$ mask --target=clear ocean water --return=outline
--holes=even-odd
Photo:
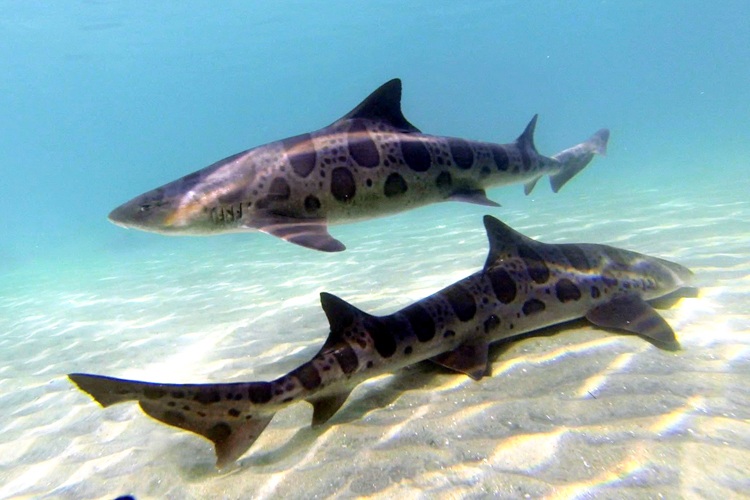
[[[0,2],[0,167],[2,171],[0,277],[0,498],[321,498],[325,497],[440,498],[731,498],[750,494],[750,154],[750,5],[746,2],[648,1],[172,2],[123,1]],[[218,472],[210,442],[151,421],[132,403],[103,410],[64,377],[76,371],[163,382],[227,382],[271,379],[304,362],[319,348],[329,331],[317,295],[329,290],[369,312],[386,315],[481,268],[487,249],[480,217],[488,212],[541,241],[607,243],[676,261],[693,269],[700,292],[662,312],[682,342],[680,352],[661,351],[641,339],[574,324],[493,349],[493,376],[479,382],[423,364],[363,383],[326,427],[311,430],[308,404],[283,410],[235,468]],[[138,194],[255,145],[316,129],[339,118],[384,81],[401,77],[405,117],[427,133],[509,143],[537,112],[536,148],[548,156],[577,143],[602,126],[611,128],[609,151],[554,195],[543,181],[529,197],[518,184],[490,191],[502,208],[448,203],[331,229],[350,249],[338,254],[313,253],[260,233],[175,238],[116,227],[105,218],[111,209]]]

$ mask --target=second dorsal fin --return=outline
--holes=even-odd
[[[395,78],[382,85],[373,92],[351,111],[335,122],[336,123],[348,120],[357,119],[363,119],[380,122],[384,122],[397,129],[404,132],[409,132],[420,133],[420,130],[411,124],[404,116],[401,109],[401,104],[402,84],[400,79]]]

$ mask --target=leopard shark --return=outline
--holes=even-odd
[[[454,200],[495,207],[500,206],[486,196],[485,188],[523,182],[528,195],[540,178],[548,174],[554,193],[589,163],[595,154],[605,154],[610,131],[601,129],[588,140],[551,157],[540,156],[534,145],[535,116],[515,142],[499,144],[423,134],[404,117],[401,108],[402,85],[400,79],[393,79],[376,90],[350,112],[327,127],[246,150],[136,197],[113,210],[108,216],[111,221],[121,226],[174,235],[206,235],[230,232],[261,231],[301,246],[327,252],[343,251],[346,246],[328,233],[328,223],[345,223],[397,213],[436,202]]]
[[[312,425],[322,425],[337,412],[357,384],[381,373],[390,372],[427,359],[477,380],[491,374],[487,348],[491,343],[580,318],[600,327],[638,334],[663,349],[677,349],[679,345],[671,327],[648,302],[688,286],[692,275],[689,269],[669,261],[605,245],[589,244],[546,244],[524,236],[490,215],[483,218],[489,242],[489,252],[483,269],[396,312],[382,316],[371,315],[329,293],[321,293],[320,300],[330,326],[329,336],[317,354],[309,361],[273,381],[206,384],[171,384],[142,382],[81,373],[69,374],[69,378],[103,407],[135,400],[146,414],[166,424],[199,434],[214,443],[219,469],[233,463],[246,452],[280,409],[303,400],[313,405]]]

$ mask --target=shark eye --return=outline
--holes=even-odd
[[[151,207],[151,205],[147,203],[145,204],[141,204],[140,207],[139,206],[141,212],[143,212],[148,211]]]

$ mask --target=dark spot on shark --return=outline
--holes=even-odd
[[[218,390],[208,389],[210,390],[201,390],[197,392],[193,399],[197,402],[205,405],[213,403],[221,402],[221,396]]]
[[[299,176],[303,178],[307,177],[313,170],[316,164],[316,151],[310,133],[297,136],[286,139],[282,142],[284,149],[286,150],[287,158],[294,172]]]
[[[241,413],[240,411],[234,408],[228,410],[228,415],[235,418],[239,417]]]
[[[577,270],[582,271],[587,271],[591,269],[591,265],[588,260],[584,251],[576,245],[572,244],[563,244],[558,246],[558,247],[572,266]]]
[[[318,388],[322,382],[319,374],[316,368],[310,363],[306,363],[290,373],[290,375],[296,377],[305,389],[310,390]]]
[[[217,197],[218,202],[222,205],[231,205],[235,203],[240,202],[243,195],[242,191],[238,190],[234,190]]]
[[[373,183],[372,179],[368,178],[367,180],[366,178],[366,186],[368,187],[372,187]]]
[[[466,170],[472,167],[474,160],[474,154],[472,149],[466,140],[455,138],[449,140],[450,151],[454,162],[458,168]]]
[[[409,355],[412,354],[413,350],[412,346],[408,346],[404,348],[404,353],[405,355]]]
[[[524,315],[528,316],[539,313],[544,311],[546,307],[544,303],[537,299],[532,298],[526,301],[522,307],[522,312],[523,310]]]
[[[484,332],[487,334],[496,329],[500,324],[500,320],[498,316],[492,314],[485,320],[483,325],[484,327]]]
[[[548,281],[550,274],[549,270],[545,262],[537,252],[529,246],[524,244],[518,244],[518,253],[525,263],[528,273],[532,280],[539,284],[542,284]]]
[[[284,398],[282,401],[282,403],[286,403],[290,402],[294,400],[294,397],[290,396],[291,397]]]
[[[348,344],[344,343],[342,346],[333,351],[333,355],[344,374],[348,375],[352,373],[357,369],[359,362],[357,355],[353,348]]]
[[[619,284],[617,279],[610,276],[604,275],[602,275],[601,278],[606,287],[615,287]]]
[[[321,208],[321,203],[318,197],[311,194],[306,197],[304,201],[304,207],[307,212],[311,213],[315,212]]]
[[[170,401],[166,404],[170,407],[174,407],[176,406],[176,402],[172,401]]]
[[[599,298],[601,293],[598,287],[594,286],[592,286],[591,291],[591,297],[593,298]]]
[[[507,171],[509,164],[509,158],[507,153],[503,147],[499,145],[492,145],[491,148],[493,159],[498,170],[503,171]]]
[[[202,175],[200,171],[196,171],[183,177],[180,179],[181,185],[181,189],[188,190],[192,189],[199,183],[202,178]]]
[[[607,246],[603,246],[602,249],[603,253],[615,264],[624,268],[629,267],[629,262],[627,256],[619,249],[612,247]]]
[[[384,322],[378,318],[373,317],[369,317],[364,319],[364,328],[369,332],[376,350],[381,357],[385,358],[389,358],[396,352],[397,344],[393,334]]]
[[[451,338],[455,336],[456,335],[455,331],[451,330],[446,330],[443,334],[443,338]]]
[[[272,396],[272,391],[271,384],[267,382],[258,382],[254,383],[248,384],[247,391],[249,401],[255,404],[264,404],[271,400]]]
[[[566,278],[562,278],[555,285],[556,296],[560,301],[564,303],[570,301],[578,301],[581,297],[581,293],[578,287],[570,280]]]
[[[423,306],[419,303],[415,303],[402,310],[402,312],[406,317],[410,325],[412,330],[420,342],[426,342],[434,338],[436,332],[433,318]]]
[[[184,415],[180,411],[169,410],[163,413],[163,421],[169,425],[180,427],[185,423],[186,419]]]
[[[488,273],[492,288],[495,295],[500,302],[504,304],[508,304],[514,300],[517,292],[516,283],[508,272],[502,268],[497,268],[495,269],[491,269]]]
[[[491,169],[488,167],[487,166],[483,166],[480,171],[480,177],[482,177],[484,178],[489,176],[491,172]]]
[[[385,182],[384,189],[384,194],[388,198],[404,194],[408,189],[406,182],[402,176],[398,173],[393,172],[387,178]]]
[[[226,441],[232,433],[232,429],[227,423],[223,422],[219,422],[207,430],[205,436],[212,441],[216,443],[220,443]]]
[[[526,147],[521,147],[520,153],[524,171],[528,171],[531,165],[531,159],[528,151]]]
[[[378,149],[371,137],[364,122],[360,120],[353,120],[348,135],[348,145],[349,153],[356,163],[361,166],[367,168],[372,168],[380,165],[380,158]]]
[[[408,167],[417,172],[425,172],[431,167],[431,159],[429,151],[423,142],[415,138],[416,139],[402,140],[400,143],[403,157]]]
[[[334,198],[343,202],[351,202],[356,192],[356,185],[354,177],[348,168],[342,167],[337,167],[332,171],[331,178],[331,192]]]
[[[449,190],[452,186],[452,178],[450,172],[443,171],[437,176],[436,181],[436,185],[438,189],[443,190]]]
[[[281,201],[289,199],[291,192],[290,187],[288,183],[284,178],[280,177],[275,177],[272,181],[269,186],[267,197],[274,200],[279,200]]]
[[[476,305],[473,297],[466,289],[459,285],[455,285],[447,289],[442,292],[456,315],[460,321],[464,322],[468,321],[474,317],[476,313]]]
[[[143,392],[144,396],[149,399],[159,399],[163,397],[168,393],[162,389],[154,388],[150,387],[146,387]]]

